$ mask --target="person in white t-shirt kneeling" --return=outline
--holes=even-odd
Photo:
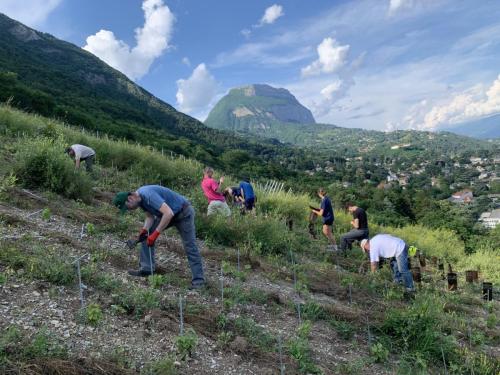
[[[65,152],[69,154],[70,157],[74,159],[76,169],[80,168],[81,161],[85,161],[86,169],[88,173],[92,172],[92,167],[94,163],[95,155],[95,151],[90,147],[78,144],[75,144],[65,149]]]
[[[409,246],[401,239],[388,234],[379,234],[370,239],[363,239],[360,244],[362,250],[369,255],[371,267],[371,271],[376,272],[380,258],[395,258],[396,261],[391,263],[392,265],[395,283],[403,281],[407,291],[414,291],[414,285],[411,271],[409,270],[408,259],[408,252]]]

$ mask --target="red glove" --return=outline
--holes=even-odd
[[[140,233],[137,238],[138,242],[142,242],[147,239],[148,235],[148,231],[145,229],[143,227]]]
[[[151,247],[155,245],[154,244],[156,240],[160,234],[160,232],[156,230],[148,237],[147,238],[147,242],[146,240],[147,246]]]

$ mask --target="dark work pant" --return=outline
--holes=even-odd
[[[94,163],[95,157],[95,155],[92,155],[84,159],[81,159],[80,162],[85,161],[86,167],[86,171],[90,173],[91,171],[92,173],[92,168]]]
[[[340,249],[341,251],[345,251],[347,249],[352,249],[352,243],[357,240],[360,241],[363,239],[368,238],[369,234],[369,233],[368,229],[352,229],[352,230],[340,237]]]
[[[192,284],[204,284],[204,276],[202,258],[196,243],[196,239],[194,219],[195,212],[191,205],[187,205],[183,209],[173,220],[170,226],[175,226],[181,237],[183,244],[192,273]],[[150,273],[148,272],[154,271],[155,263],[155,246],[148,247],[145,240],[141,243],[140,262],[140,270]],[[151,234],[155,230],[161,219],[162,218],[155,218],[153,225],[149,230]]]

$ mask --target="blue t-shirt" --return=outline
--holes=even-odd
[[[159,210],[162,204],[165,203],[172,209],[174,215],[180,212],[184,206],[188,201],[185,197],[169,189],[158,185],[147,185],[138,189],[137,191],[142,200],[140,204],[141,208],[146,211],[157,217],[161,217],[163,215]]]
[[[240,188],[243,192],[245,200],[255,198],[254,191],[252,186],[249,182],[243,181],[240,184]]]
[[[332,205],[330,200],[328,196],[326,196],[322,198],[320,209],[323,209],[323,220],[326,221],[330,220],[334,220],[334,214]]]

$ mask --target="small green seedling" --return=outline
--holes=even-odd
[[[42,212],[41,215],[42,219],[46,221],[50,220],[52,213],[51,215],[51,210],[49,208],[45,208]]]
[[[389,356],[389,351],[387,348],[386,349],[382,343],[374,343],[370,348],[370,354],[374,361],[378,363],[382,363],[386,362]]]
[[[188,329],[184,335],[177,336],[176,340],[175,340],[178,353],[182,361],[188,358],[187,357],[191,356],[198,342],[198,338],[194,330]]]
[[[160,289],[166,282],[166,280],[164,276],[159,274],[155,274],[148,277],[148,282],[152,289]]]
[[[86,319],[89,324],[93,326],[97,326],[102,319],[103,318],[103,314],[101,308],[98,304],[94,303],[93,304],[89,304],[86,309]]]
[[[95,234],[96,230],[94,224],[90,223],[86,223],[85,228],[86,232],[89,236],[93,236]]]

